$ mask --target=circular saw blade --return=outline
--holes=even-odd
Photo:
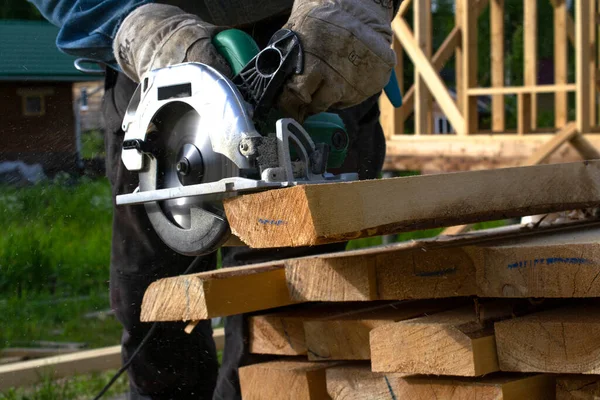
[[[198,112],[185,103],[181,102],[171,102],[161,109],[153,120],[157,130],[155,142],[159,150],[158,163],[158,178],[157,189],[173,188],[188,185],[212,182],[225,178],[239,176],[239,171],[236,165],[223,155],[213,151],[209,133],[202,131]],[[190,208],[195,207],[200,207],[217,214],[222,214],[222,202],[224,194],[198,197],[190,197],[174,199],[161,202],[160,206],[167,217],[182,228],[190,229]]]

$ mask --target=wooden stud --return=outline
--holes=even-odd
[[[381,326],[372,330],[370,335],[371,357],[371,364],[373,372],[393,372],[411,374],[420,374],[466,376],[480,376],[499,370],[494,334],[488,322],[482,321],[472,306],[461,308],[423,317]],[[486,314],[489,321],[510,317],[512,312],[511,307],[499,307],[492,312]]]
[[[580,0],[575,7],[576,15],[576,44],[575,48],[576,66],[576,83],[577,87],[576,96],[576,121],[579,132],[583,134],[588,133],[590,129],[590,100],[591,96],[590,85],[590,21],[587,14],[590,8],[590,0]]]
[[[387,96],[383,95],[379,99],[380,111],[380,121],[386,140],[393,139],[395,135],[400,135],[404,134],[405,112],[406,95],[403,99],[403,106],[396,108],[391,104]],[[396,62],[395,71],[398,78],[398,83],[401,93],[404,93],[403,70],[403,51],[397,38],[394,35],[393,39],[392,48],[396,54]]]
[[[407,23],[403,19],[396,18],[392,23],[393,28],[397,38],[400,40],[404,50],[414,63],[420,66],[420,76],[424,81],[440,107],[457,132],[464,132],[465,122],[456,105],[449,93],[445,85],[430,63],[425,55],[419,47]]]
[[[335,365],[335,363],[324,363],[299,361],[274,361],[244,366],[239,369],[239,376],[242,396],[244,400],[268,400],[285,398],[291,400],[323,400],[328,399],[325,372],[328,367]]]
[[[491,46],[491,74],[492,86],[496,88],[504,86],[504,0],[491,0],[490,6]],[[496,132],[503,132],[505,129],[505,111],[504,96],[495,94],[492,98],[492,130]]]
[[[537,11],[537,1],[524,1],[524,84],[527,86],[537,86],[538,64],[538,31],[537,24],[538,20]],[[537,106],[537,96],[534,92],[526,100],[529,104],[524,107],[528,110],[528,114],[519,114],[519,118],[527,118],[523,125],[532,130],[537,129],[537,117],[538,113]]]
[[[554,64],[555,68],[554,75],[555,85],[563,85],[567,84],[568,72],[567,64],[568,56],[568,47],[566,31],[568,13],[566,0],[554,0]],[[567,105],[568,107],[567,93],[563,91],[558,91],[554,93],[555,99],[555,127],[561,128],[567,123],[568,117]]]
[[[469,95],[469,89],[477,87],[478,61],[477,37],[478,35],[478,15],[471,5],[469,0],[458,0],[462,3],[461,8],[462,17],[461,26],[462,50],[461,54],[462,58],[462,77],[461,79],[462,91],[461,95],[462,115],[465,125],[465,130],[461,132],[457,130],[457,134],[469,134],[476,133],[478,129],[478,119],[477,98]]]
[[[255,248],[314,245],[347,240],[353,238],[381,235],[426,228],[453,225],[594,206],[600,199],[600,161],[465,172],[445,175],[418,176],[354,182],[299,186],[251,194],[225,200],[224,206],[232,231],[245,242]],[[580,184],[583,178],[588,184]]]
[[[598,25],[596,4],[598,0],[589,0],[589,11],[587,16],[589,20],[589,35],[590,33],[589,50],[590,53],[589,58],[589,78],[591,83],[589,88],[590,94],[589,104],[590,108],[589,116],[590,120],[590,126],[597,126],[596,116],[597,92],[595,83],[597,79],[597,65],[596,61],[597,55],[597,30],[596,26]]]
[[[420,75],[420,64],[415,64],[415,96],[416,101],[415,106],[415,134],[433,134],[432,98],[423,80]],[[431,0],[415,0],[413,5],[414,17],[414,25],[415,39],[423,53],[429,62],[432,53],[431,38],[432,34],[431,25]]]
[[[495,323],[495,331],[500,367],[503,371],[596,374],[600,374],[600,307],[591,305],[568,307],[537,313],[510,320]]]
[[[475,379],[454,377],[450,378],[444,377],[408,376],[401,374],[381,374],[372,372],[368,365],[358,364],[334,366],[326,370],[327,386],[328,393],[332,400],[394,399],[429,399],[462,400],[494,399],[501,400],[545,400],[554,398],[555,390],[555,378],[550,375],[498,374],[488,377]]]
[[[464,76],[464,55],[463,57],[464,49],[463,47],[464,43],[463,37],[464,33],[462,27],[464,16],[463,7],[465,3],[461,0],[457,0],[455,3],[455,29],[458,29],[459,34],[458,36],[459,42],[455,50],[455,65],[456,73],[455,77],[456,95],[458,109],[462,112],[464,108],[463,102],[465,97],[463,92],[465,87],[463,80]]]
[[[520,135],[531,132],[533,127],[532,128],[532,123],[531,94],[521,93],[517,94],[518,104],[518,110],[517,133]]]
[[[578,133],[576,124],[573,122],[566,125],[554,135],[552,139],[546,143],[541,147],[524,162],[523,165],[536,165],[541,163],[544,161],[562,145],[570,141]]]
[[[565,84],[563,85],[548,85],[526,86],[499,87],[481,88],[472,88],[468,91],[470,96],[489,95],[523,94],[548,93],[574,91],[576,90],[576,84]]]

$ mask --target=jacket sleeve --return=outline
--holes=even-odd
[[[48,21],[60,28],[56,41],[57,47],[65,53],[76,56],[89,58],[104,62],[114,67],[118,67],[112,51],[112,43],[122,20],[134,9],[144,4],[152,2],[151,0],[29,0],[41,13]]]

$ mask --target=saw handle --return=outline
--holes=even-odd
[[[213,44],[219,52],[226,60],[229,64],[232,70],[233,75],[238,75],[246,66],[260,51],[259,47],[251,36],[241,30],[235,29],[227,29],[214,36],[213,40]],[[395,108],[399,108],[402,104],[402,95],[400,91],[396,74],[393,69],[390,78],[384,89],[384,91],[390,102]]]

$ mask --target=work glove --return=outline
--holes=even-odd
[[[114,55],[123,72],[134,81],[139,82],[146,72],[171,65],[187,62],[199,62],[211,66],[227,76],[231,76],[231,71],[227,63],[212,44],[212,37],[222,29],[203,21],[195,15],[186,13],[178,7],[162,4],[147,4],[136,9],[125,18],[118,30],[113,45]]]
[[[391,21],[394,15],[394,8],[391,0],[295,0],[291,15],[284,28],[290,29],[297,33],[300,38],[304,52],[304,69],[302,74],[296,75],[285,85],[279,100],[279,107],[289,116],[301,121],[307,116],[332,108],[341,109],[356,105],[382,90],[389,80],[396,58],[391,46],[392,38]]]

